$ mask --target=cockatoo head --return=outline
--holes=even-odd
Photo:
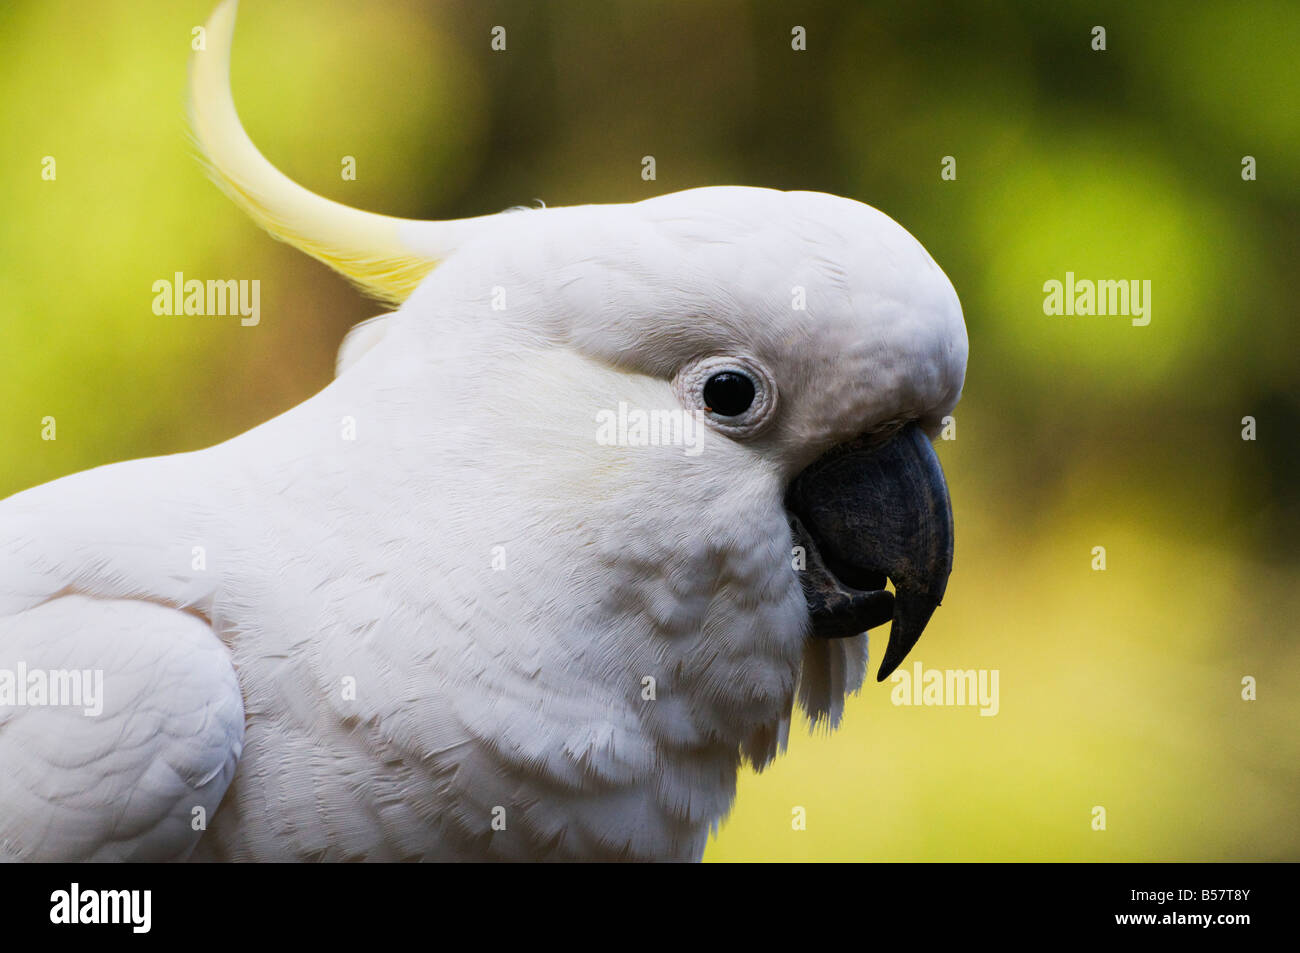
[[[892,219],[862,203],[821,193],[716,186],[685,191],[630,204],[534,210],[492,218],[408,301],[413,313],[442,314],[456,300],[456,311],[493,330],[494,346],[562,348],[585,359],[566,399],[575,400],[595,367],[659,382],[632,410],[694,413],[708,430],[711,452],[678,464],[673,486],[693,505],[692,483],[717,491],[764,477],[781,488],[787,519],[806,558],[804,585],[815,636],[843,638],[893,619],[893,635],[879,677],[886,677],[914,644],[943,594],[952,556],[951,516],[942,473],[928,440],[961,396],[968,340],[954,287],[919,243]],[[420,324],[442,335],[454,317],[426,318]],[[640,470],[659,472],[663,464],[642,453]],[[498,312],[487,303],[494,287],[500,294]],[[612,408],[616,392],[595,394]]]
[[[235,5],[227,2],[215,13],[193,71],[193,125],[220,184],[268,230],[328,263],[400,310],[354,333],[340,358],[339,399],[369,400],[404,487],[426,486],[406,509],[412,528],[438,524],[438,538],[411,541],[410,552],[429,554],[449,587],[488,615],[474,649],[502,663],[522,716],[549,705],[518,686],[555,680],[545,698],[566,692],[554,669],[577,673],[621,740],[628,710],[661,749],[742,748],[761,765],[783,741],[796,684],[810,715],[838,720],[845,692],[856,690],[865,668],[865,630],[893,621],[879,677],[883,679],[913,646],[944,593],[952,556],[952,523],[944,480],[930,441],[961,395],[968,340],[955,289],[921,245],[891,218],[859,202],[826,194],[734,187],[693,189],[630,204],[531,209],[451,222],[403,221],[349,209],[309,193],[277,173],[243,134],[228,93],[228,57]],[[513,561],[510,573],[482,585],[464,550],[499,544]],[[622,418],[661,415],[658,442]],[[623,738],[621,758],[655,758]]]

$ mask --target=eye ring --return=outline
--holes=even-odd
[[[700,413],[710,426],[733,437],[749,437],[764,429],[776,412],[777,392],[773,379],[761,363],[749,355],[717,355],[698,360],[682,368],[674,382],[674,388],[683,406]]]

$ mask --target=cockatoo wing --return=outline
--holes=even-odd
[[[25,693],[0,699],[0,859],[50,861],[171,860],[187,858],[205,829],[235,772],[243,742],[244,716],[242,697],[227,649],[200,616],[150,601],[64,595],[8,617],[0,617],[0,678],[11,672],[8,690]],[[47,688],[41,703],[33,700],[33,683],[50,683],[55,672],[65,692],[60,698]],[[66,691],[74,680],[80,680],[79,705],[49,704],[75,697]],[[23,675],[27,684],[19,687],[11,679]]]

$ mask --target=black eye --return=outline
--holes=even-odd
[[[724,371],[711,376],[703,388],[703,396],[707,409],[718,415],[730,417],[740,415],[750,408],[755,398],[755,386],[750,378],[741,373],[733,371]]]

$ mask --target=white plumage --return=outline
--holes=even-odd
[[[0,502],[0,667],[102,669],[106,709],[97,719],[67,708],[0,706],[0,856],[23,859],[144,858],[332,859],[583,858],[694,859],[730,805],[742,755],[763,766],[785,745],[796,689],[809,714],[833,725],[866,671],[866,638],[811,639],[783,498],[792,477],[839,442],[900,421],[917,420],[931,432],[960,396],[968,343],[954,289],[917,241],[879,211],[830,195],[729,187],[693,190],[627,205],[527,210],[456,223],[405,223],[362,214],[336,230],[328,203],[273,177],[225,107],[225,66],[235,6],[222,6],[195,68],[195,130],[225,186],[269,228],[393,300],[419,280],[399,310],[349,337],[336,381],[301,406],[206,451],[99,467]],[[701,359],[721,356],[759,367],[774,383],[775,407],[748,433],[711,419],[698,457],[677,447],[601,446],[595,439],[597,412],[619,406],[691,409],[690,371]],[[807,311],[791,307],[794,288],[806,289]]]

